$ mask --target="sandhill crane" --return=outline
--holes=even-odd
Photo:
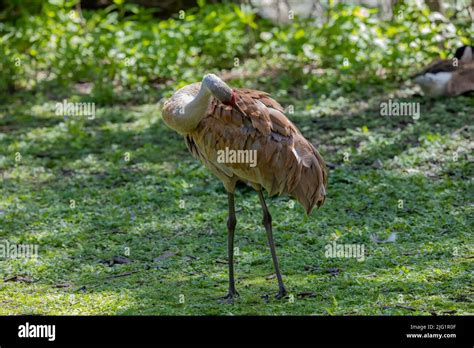
[[[437,97],[444,96],[451,97],[474,91],[474,46],[462,46],[457,49],[453,59],[437,60],[429,65],[420,72],[413,76],[416,83],[419,84],[425,94],[430,97]]]
[[[231,302],[238,294],[235,288],[233,258],[236,221],[234,195],[237,181],[241,181],[251,185],[257,191],[263,212],[263,221],[279,286],[278,299],[287,295],[279,268],[272,231],[272,218],[266,204],[262,190],[266,190],[270,196],[277,194],[288,194],[301,203],[308,215],[315,205],[319,207],[325,201],[327,182],[327,172],[324,160],[315,148],[285,116],[281,105],[264,92],[248,89],[232,89],[216,75],[207,74],[200,83],[189,84],[175,92],[171,98],[164,103],[162,114],[164,122],[171,128],[184,136],[189,151],[217,176],[222,181],[228,196],[228,218],[227,222],[228,236],[228,256],[229,290],[227,295],[221,298],[225,302]],[[227,161],[219,157],[225,152],[236,151],[254,151],[257,161],[253,163],[232,160],[230,155]]]

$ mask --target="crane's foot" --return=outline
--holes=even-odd
[[[287,293],[286,289],[283,287],[282,286],[279,290],[279,291],[275,296],[275,298],[279,300],[285,297],[286,297]]]
[[[226,304],[230,304],[234,303],[234,299],[239,297],[240,296],[238,292],[234,290],[235,291],[229,291],[227,295],[222,297],[219,297],[218,300],[221,303]]]

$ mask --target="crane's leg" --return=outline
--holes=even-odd
[[[234,297],[238,297],[239,295],[235,288],[234,271],[234,262],[233,258],[234,254],[234,235],[236,223],[235,208],[234,197],[234,193],[228,192],[228,203],[229,213],[227,222],[228,234],[228,254],[229,290],[227,295],[221,298],[222,302],[232,303]]]
[[[280,272],[279,267],[278,259],[276,253],[272,230],[272,218],[270,213],[265,202],[262,190],[258,191],[260,201],[263,211],[263,223],[265,227],[268,239],[269,246],[271,251],[272,258],[279,286],[279,291],[275,298],[279,299],[283,298],[287,293],[283,283],[282,277]]]

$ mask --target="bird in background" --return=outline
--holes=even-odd
[[[324,160],[316,149],[284,114],[284,110],[281,105],[264,92],[245,88],[231,88],[213,73],[203,76],[202,82],[193,83],[176,91],[171,98],[164,103],[162,114],[164,122],[171,128],[183,136],[188,150],[222,181],[228,196],[228,218],[227,222],[228,238],[228,259],[229,287],[228,294],[220,299],[230,304],[238,294],[235,287],[233,258],[236,221],[234,197],[237,182],[243,182],[252,186],[257,192],[263,212],[263,222],[266,232],[279,288],[276,298],[281,299],[287,294],[280,271],[272,230],[272,218],[265,201],[263,191],[266,190],[269,195],[284,194],[294,197],[304,208],[309,215],[315,206],[320,207],[325,202],[328,174]],[[254,164],[219,160],[219,154],[228,150],[240,150],[255,151],[257,160]]]
[[[436,60],[420,72],[413,76],[415,82],[420,85],[425,95],[429,97],[452,97],[474,91],[474,46],[462,46],[457,49],[453,58],[444,60]]]

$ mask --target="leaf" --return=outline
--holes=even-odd
[[[61,7],[64,6],[64,0],[49,0],[48,2],[53,5]]]
[[[304,37],[305,33],[306,32],[302,29],[301,29],[297,31],[294,36],[295,40],[297,40]]]

